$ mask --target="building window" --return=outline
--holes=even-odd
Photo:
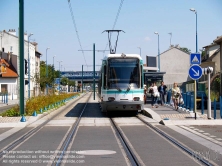
[[[7,84],[1,84],[1,91],[2,93],[7,92]]]

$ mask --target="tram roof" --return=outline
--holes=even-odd
[[[124,54],[126,58],[127,57],[132,57],[130,58],[134,57],[139,59],[142,60],[142,57],[140,55],[136,54],[126,54],[122,53],[123,54],[109,54],[103,58],[103,60],[107,60],[109,58],[120,57]]]

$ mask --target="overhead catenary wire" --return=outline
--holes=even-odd
[[[113,31],[115,27],[118,19],[119,17],[120,11],[121,11],[124,0],[121,0],[118,10],[115,20],[112,28]],[[106,50],[109,43],[108,41],[104,50]],[[103,52],[103,56],[104,58],[105,51]],[[112,34],[110,37],[110,41],[111,39]]]
[[[75,19],[74,14],[72,8],[72,6],[70,0],[68,0],[69,7],[72,19],[73,23],[76,33],[77,37],[81,50],[83,50],[80,39],[78,32],[78,31]],[[84,53],[84,51],[82,51],[82,52],[86,66],[88,66],[86,60]]]

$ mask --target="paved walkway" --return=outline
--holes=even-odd
[[[150,104],[146,104],[145,106],[144,104],[144,114],[146,114],[151,117],[156,121],[161,123],[165,125],[222,125],[222,119],[213,119],[213,117],[210,119],[207,118],[207,114],[203,114],[203,115],[199,112],[197,110],[196,119],[195,118],[195,114],[192,112],[187,112],[187,110],[181,108],[177,110],[173,109],[173,107],[168,105],[160,106],[157,108],[152,108]]]

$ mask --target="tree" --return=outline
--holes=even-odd
[[[199,50],[201,53],[201,57],[204,57],[206,53],[205,50],[206,49],[201,49]]]
[[[71,86],[75,87],[76,85],[75,86],[75,81],[73,81],[69,80],[68,83],[69,86]]]
[[[63,77],[60,82],[60,84],[64,86],[68,85],[68,83],[69,79],[65,77]]]
[[[182,47],[179,49],[189,54],[191,53],[191,50],[185,47]]]
[[[46,88],[46,84],[48,84],[50,86],[54,86],[54,82],[55,78],[58,78],[59,76],[59,71],[55,71],[55,69],[53,65],[47,65],[48,67],[48,78],[46,75],[46,65],[44,61],[40,61],[40,77],[38,80],[39,75],[37,75],[36,73],[35,78],[38,84],[39,83],[42,91],[43,90]]]

